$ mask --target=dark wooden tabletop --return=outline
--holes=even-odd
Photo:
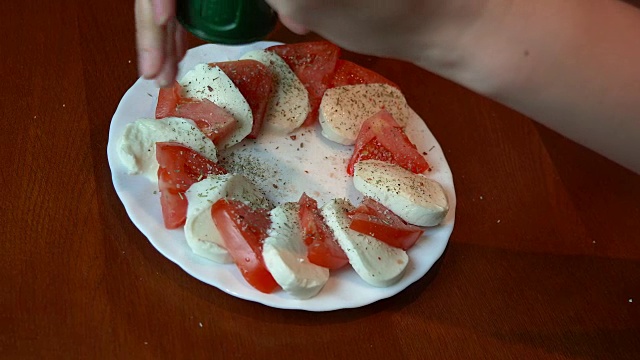
[[[425,120],[443,148],[454,177],[458,202],[455,227],[445,254],[428,275],[394,297],[360,308],[321,313],[275,309],[234,297],[195,279],[159,253],[130,221],[114,189],[106,155],[110,121],[122,95],[137,79],[132,1],[23,1],[2,1],[0,28],[0,111],[1,251],[0,272],[0,358],[109,358],[294,358],[480,359],[640,359],[640,177],[504,107],[407,63],[345,53],[345,57],[379,72],[400,85],[413,109]],[[318,38],[312,35],[299,37],[280,27],[269,38],[289,43]],[[189,46],[203,44],[191,36]]]

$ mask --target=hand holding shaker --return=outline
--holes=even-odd
[[[176,0],[176,17],[183,27],[196,36],[208,42],[226,44],[244,44],[260,40],[269,34],[273,29],[277,20],[277,14],[262,0]]]

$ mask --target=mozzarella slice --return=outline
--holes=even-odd
[[[378,112],[382,109],[387,109],[401,126],[405,126],[409,117],[409,107],[402,93],[395,87],[385,84],[361,84],[357,85],[347,85],[329,89],[324,93],[319,110],[319,121],[322,128],[322,135],[332,141],[346,145],[353,145],[364,121]]]
[[[292,70],[281,57],[271,51],[263,50],[256,50],[243,55],[240,59],[252,59],[261,62],[271,70],[274,77],[274,91],[269,101],[262,128],[266,131],[271,131],[280,134],[286,134],[291,132],[301,126],[306,118],[310,110],[308,91]]]
[[[119,138],[118,151],[120,159],[131,175],[142,174],[154,183],[158,181],[157,177],[158,165],[156,158],[156,142],[178,142],[196,151],[212,161],[217,162],[217,153],[215,145],[199,130],[191,120],[179,118],[165,118],[160,120],[152,119],[141,119],[126,125],[123,135]]]
[[[347,213],[354,208],[347,199],[334,199],[323,206],[321,210],[327,224],[332,231],[339,244],[346,254],[352,267],[361,278],[370,285],[381,287],[389,286],[400,280],[408,264],[409,260],[407,253],[399,248],[392,247],[370,236],[349,229],[350,220]]]
[[[299,207],[297,203],[286,203],[273,209],[270,214],[272,224],[263,245],[263,258],[267,268],[277,282],[285,291],[298,298],[305,299],[315,296],[323,288],[329,277],[329,270],[309,262],[307,258],[307,248],[303,241],[298,213]]]
[[[224,175],[212,175],[192,185],[185,193],[188,203],[186,222],[184,228],[185,236],[188,244],[193,252],[198,255],[218,263],[229,263],[233,262],[225,247],[223,241],[211,215],[211,208],[214,203],[223,198],[239,200],[257,207],[268,209],[270,204],[259,190],[242,175],[234,174],[226,174]]]
[[[232,81],[219,67],[206,64],[199,64],[192,70],[187,73],[180,81],[183,91],[184,96],[201,100],[206,99],[223,108],[229,112],[237,121],[237,125],[235,130],[218,144],[219,148],[224,149],[229,147],[241,141],[251,132],[253,124],[253,114],[247,101],[239,90]]]
[[[415,174],[397,165],[375,160],[365,160],[357,163],[354,168],[354,175],[353,180],[355,188],[367,196],[371,197],[388,208],[407,222],[419,226],[435,226],[443,220],[449,209],[447,197],[441,185],[437,182],[419,174]]]

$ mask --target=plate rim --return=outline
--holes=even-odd
[[[157,245],[153,240],[154,230],[144,225],[144,219],[141,213],[136,213],[134,208],[122,190],[127,185],[122,183],[122,179],[115,170],[120,162],[115,149],[120,134],[116,134],[117,126],[113,126],[118,116],[125,112],[125,106],[129,98],[134,95],[136,88],[141,86],[141,82],[151,82],[139,77],[134,84],[129,87],[122,97],[111,119],[107,148],[107,155],[113,185],[117,195],[125,208],[127,215],[136,228],[142,233],[156,250],[166,258],[178,266],[189,275],[232,296],[245,300],[255,302],[270,307],[288,310],[303,310],[313,312],[322,312],[362,307],[399,294],[413,284],[424,278],[442,256],[448,244],[455,225],[455,214],[457,203],[453,175],[439,143],[428,127],[426,123],[414,110],[410,108],[411,116],[415,116],[423,122],[426,130],[433,139],[442,156],[442,160],[449,174],[450,182],[449,187],[449,212],[445,219],[446,223],[437,227],[441,233],[446,239],[435,248],[434,260],[421,275],[414,274],[409,278],[401,280],[402,285],[399,289],[383,292],[371,299],[355,301],[346,301],[337,305],[329,301],[324,304],[312,306],[305,306],[310,300],[290,299],[281,303],[261,300],[266,294],[257,299],[245,293],[214,284],[201,276],[192,264],[184,264],[176,254],[169,253],[168,249]],[[224,52],[236,52],[246,47],[255,48],[265,48],[269,46],[283,44],[279,42],[267,41],[241,46],[235,46],[212,44],[205,44],[189,49],[184,59],[187,59],[196,52],[203,52],[209,49]],[[220,264],[209,262],[215,266],[227,266],[236,269],[234,264]],[[390,287],[381,289],[395,288],[394,284]],[[162,229],[162,231],[178,231],[172,230]],[[185,242],[184,246],[190,250]],[[129,122],[135,121],[133,117]],[[243,285],[250,287],[247,283]]]

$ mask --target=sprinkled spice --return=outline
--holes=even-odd
[[[235,152],[231,152],[219,159],[219,164],[226,169],[230,173],[238,173],[243,175],[252,183],[264,192],[270,189],[277,189],[281,191],[282,187],[286,185],[286,181],[281,177],[286,175],[280,174],[278,170],[274,169],[273,165],[257,156]]]

